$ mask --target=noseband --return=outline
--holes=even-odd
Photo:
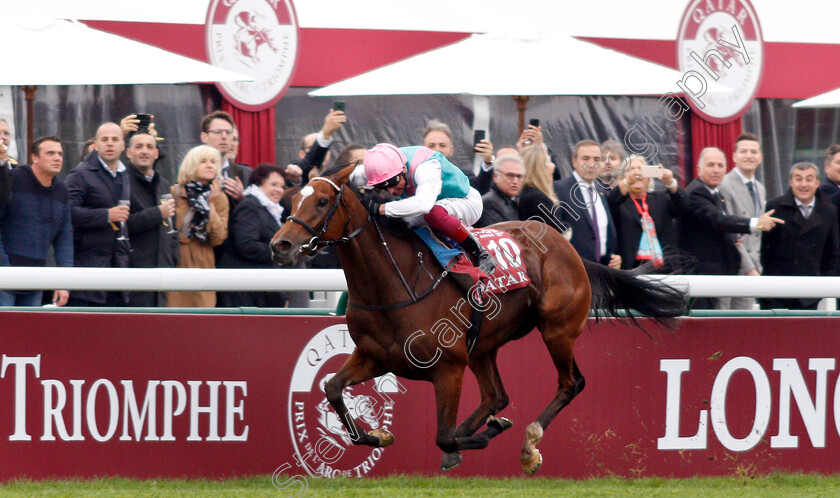
[[[315,177],[310,180],[311,183],[317,180],[326,182],[335,190],[336,194],[333,204],[331,205],[327,214],[319,226],[314,228],[303,220],[295,216],[289,216],[286,220],[297,223],[309,232],[313,237],[299,248],[299,252],[311,250],[316,250],[320,247],[326,247],[345,243],[359,234],[367,226],[372,216],[368,216],[366,222],[347,235],[347,231],[352,218],[343,202],[343,194],[345,190],[345,184],[339,188],[332,180],[324,177]],[[332,218],[336,211],[339,203],[347,215],[347,220],[342,231],[342,236],[337,239],[329,240],[321,240],[324,234],[328,228]]]

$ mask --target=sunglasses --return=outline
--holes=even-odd
[[[403,174],[401,173],[383,182],[374,185],[374,188],[381,190],[397,186],[400,182],[402,180]]]

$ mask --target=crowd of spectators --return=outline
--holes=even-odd
[[[538,126],[529,125],[515,144],[497,147],[485,137],[474,144],[475,164],[459,165],[482,198],[484,209],[477,228],[504,221],[537,220],[562,233],[583,259],[627,270],[647,263],[657,271],[721,275],[836,275],[840,256],[838,209],[840,205],[840,144],[827,149],[823,169],[811,163],[796,163],[789,171],[789,188],[783,196],[769,200],[756,174],[762,163],[761,143],[755,135],[746,132],[736,139],[732,169],[727,173],[727,159],[717,146],[702,150],[696,166],[696,177],[683,188],[671,169],[638,155],[628,155],[619,141],[582,140],[569,152],[573,171],[563,175]],[[202,118],[199,142],[181,161],[175,185],[170,185],[154,168],[160,156],[155,122],[145,123],[131,114],[118,123],[103,123],[85,146],[81,160],[63,181],[58,176],[65,162],[60,138],[49,136],[35,140],[28,162],[8,157],[10,137],[6,121],[0,118],[0,264],[18,266],[237,268],[275,268],[268,243],[290,214],[292,197],[310,178],[331,167],[360,163],[368,146],[354,142],[331,158],[333,136],[348,119],[342,110],[329,110],[321,130],[302,138],[298,157],[287,165],[262,164],[253,168],[236,162],[240,134],[231,115],[218,110]],[[0,306],[70,305],[75,306],[276,307],[305,305],[306,296],[273,292],[121,292],[56,290],[52,292],[4,290],[0,292]],[[454,153],[452,130],[445,124],[432,119],[419,138],[422,145],[451,158]],[[755,299],[705,298],[693,303],[698,308],[752,309]],[[816,309],[817,299],[759,299],[761,308]],[[340,265],[332,247],[301,263],[301,267],[336,268]]]

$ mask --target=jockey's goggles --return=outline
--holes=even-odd
[[[381,190],[397,186],[402,179],[404,173],[401,173],[383,182],[374,185],[374,188]]]

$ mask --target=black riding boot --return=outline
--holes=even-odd
[[[494,257],[484,248],[473,234],[469,233],[466,239],[460,243],[464,250],[468,252],[474,259],[474,265],[478,267],[482,271],[489,276],[494,270],[498,263]]]

